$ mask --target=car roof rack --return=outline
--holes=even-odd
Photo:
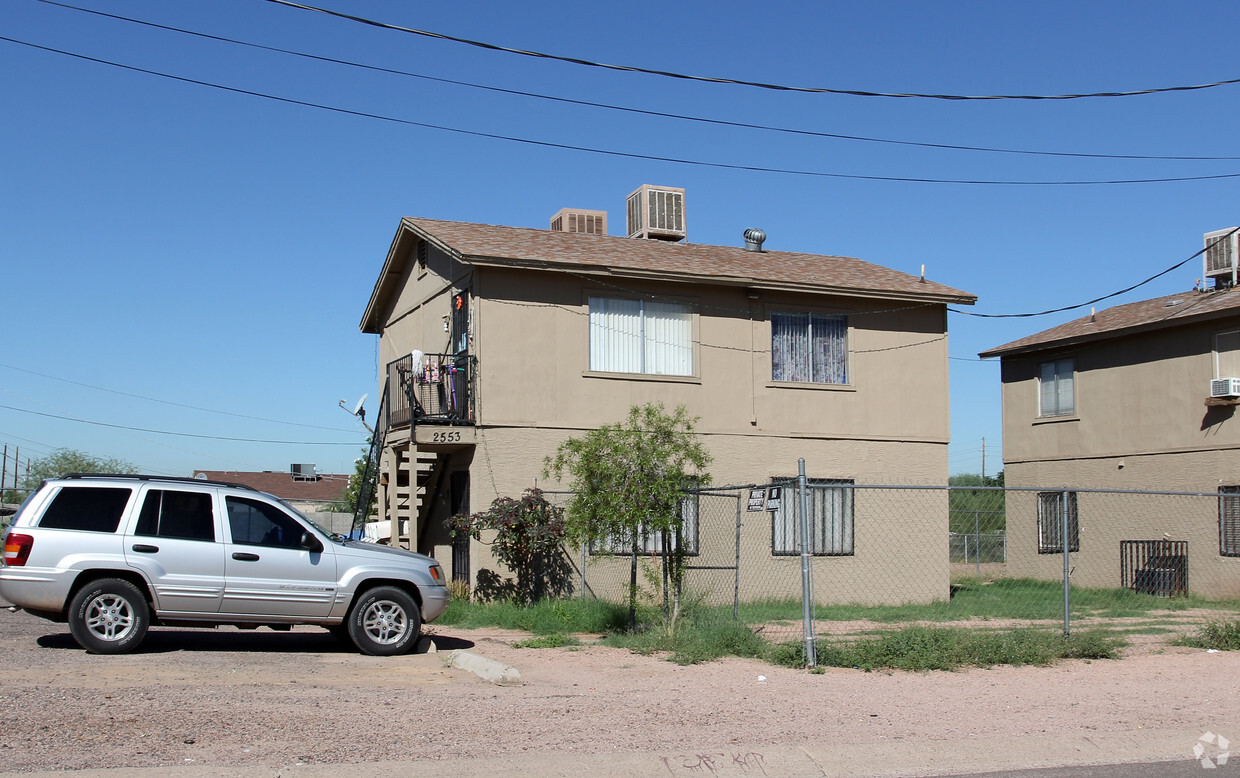
[[[203,485],[224,486],[257,492],[258,490],[251,486],[244,484],[232,482],[218,481],[189,477],[135,474],[83,473],[68,473],[62,477],[67,480],[72,479],[86,480],[91,479],[123,479],[143,481],[180,483]]]

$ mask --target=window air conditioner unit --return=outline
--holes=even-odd
[[[685,221],[685,192],[683,188],[662,187],[643,185],[627,197],[627,237],[673,241],[684,240],[687,236]]]
[[[1240,259],[1240,229],[1229,228],[1206,233],[1203,237],[1205,249],[1203,253],[1204,263],[1203,277],[1215,279],[1216,285],[1233,286],[1237,283],[1237,266]]]
[[[1232,377],[1226,377],[1224,378],[1215,379],[1210,382],[1210,398],[1231,398],[1240,397],[1240,378]]]

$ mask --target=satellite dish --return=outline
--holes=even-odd
[[[352,412],[355,415],[361,415],[364,413],[363,409],[364,403],[368,397],[368,393],[363,395],[357,402]]]

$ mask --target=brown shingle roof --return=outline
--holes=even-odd
[[[408,248],[401,243],[413,234],[424,238],[464,263],[592,273],[749,287],[970,305],[976,302],[976,295],[854,258],[778,251],[751,252],[739,247],[669,242],[405,217],[401,223],[360,325],[364,332],[377,332],[379,311],[392,297],[408,258]]]
[[[982,358],[1028,353],[1150,330],[1172,327],[1208,319],[1240,314],[1240,290],[1212,291],[1191,291],[1113,307],[1040,332],[981,353]]]
[[[968,304],[975,302],[975,295],[854,258],[776,251],[750,252],[743,248],[571,233],[406,217],[402,222],[411,225],[466,260],[517,260],[554,266],[573,266],[743,284],[793,285],[811,290],[865,293],[869,296],[898,296]]]
[[[225,471],[212,471],[194,470],[194,478],[201,477],[210,480],[241,484],[292,501],[336,501],[341,499],[349,482],[349,476],[345,475],[319,474],[318,480],[295,480],[290,473],[269,471],[259,472]]]

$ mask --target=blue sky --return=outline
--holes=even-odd
[[[542,228],[560,207],[608,209],[616,232],[626,194],[643,183],[685,187],[690,240],[738,246],[745,227],[763,227],[769,249],[856,256],[972,292],[980,296],[971,313],[1011,314],[1080,303],[1129,286],[1199,251],[1203,232],[1237,225],[1237,178],[1118,185],[944,184],[744,171],[550,148],[329,111],[151,75],[0,40],[0,274],[5,310],[0,365],[0,443],[36,458],[62,446],[128,460],[144,471],[178,475],[201,469],[283,470],[292,462],[315,462],[323,472],[348,471],[366,432],[336,404],[378,390],[375,341],[357,326],[388,246],[402,215]],[[0,37],[187,79],[410,122],[630,154],[851,176],[1050,182],[1240,175],[1235,132],[1239,85],[1113,99],[956,101],[796,93],[619,72],[493,51],[369,26],[261,0],[74,0],[75,5],[157,24],[431,77],[669,113],[885,140],[1108,155],[1237,157],[1231,160],[1119,160],[960,151],[725,127],[540,100],[318,61],[157,29],[31,0],[5,0]],[[1240,77],[1226,34],[1240,18],[1236,3],[767,2],[429,3],[322,0],[322,7],[401,26],[599,62],[778,84],[872,91],[971,95],[1088,93],[1192,85]],[[988,473],[1000,467],[999,364],[976,360],[976,353],[1089,312],[1036,317],[998,320],[951,313],[952,472],[980,471],[984,438]],[[1191,289],[1202,271],[1197,261],[1099,307]]]

